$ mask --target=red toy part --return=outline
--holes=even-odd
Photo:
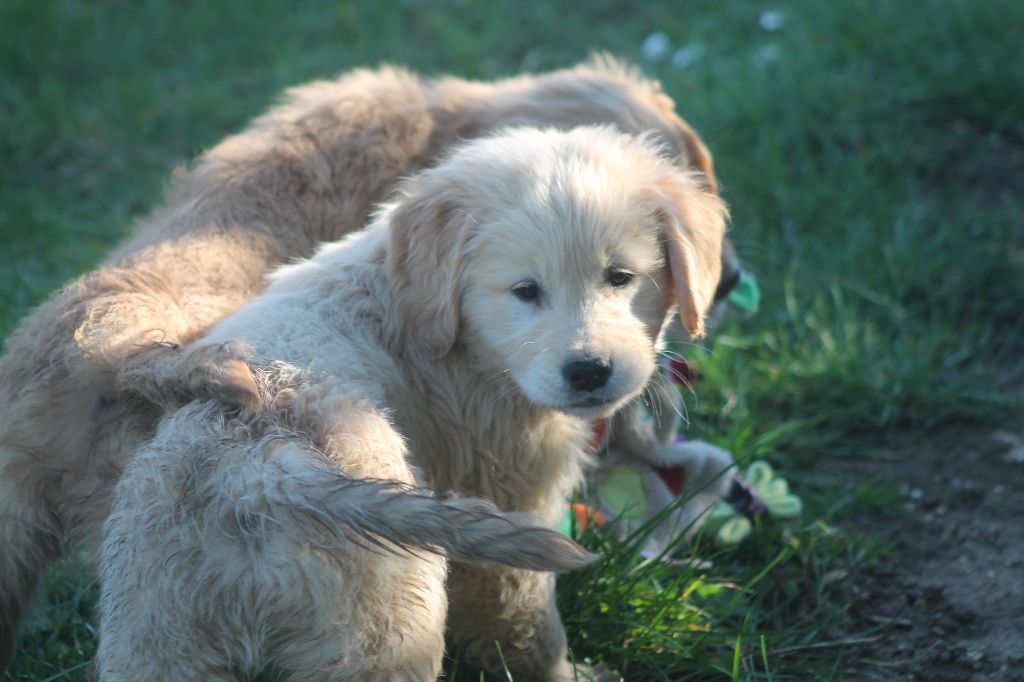
[[[676,466],[672,467],[658,467],[654,469],[661,478],[675,497],[680,497],[685,486],[686,475],[685,470],[682,466]]]
[[[691,364],[684,358],[678,355],[674,355],[669,361],[667,367],[670,377],[675,384],[688,387],[693,386],[699,377],[698,374]]]
[[[592,426],[592,437],[588,445],[591,452],[596,452],[601,446],[605,437],[607,429],[607,419],[603,418],[594,422]]]

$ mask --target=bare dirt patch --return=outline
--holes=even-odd
[[[889,460],[851,463],[855,474],[889,481],[899,487],[900,499],[894,506],[865,514],[862,527],[892,543],[892,551],[878,566],[860,573],[849,585],[852,614],[862,629],[879,625],[878,637],[847,654],[844,667],[854,680],[991,681],[1024,680],[1024,429],[988,432],[954,429],[915,447],[893,453]]]

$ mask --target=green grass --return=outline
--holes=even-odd
[[[733,450],[742,461],[766,457],[784,469],[809,506],[801,528],[763,528],[755,541],[701,569],[646,562],[594,535],[586,539],[607,551],[600,565],[562,580],[559,593],[575,656],[603,661],[636,679],[841,679],[845,640],[864,634],[851,630],[839,585],[876,551],[875,541],[848,520],[851,505],[887,504],[891,491],[826,475],[831,458],[869,453],[951,421],[1004,421],[1021,400],[1011,389],[1020,385],[1024,289],[1024,59],[1024,5],[1013,0],[827,3],[811,0],[662,3],[556,3],[415,1],[288,4],[235,0],[213,3],[57,1],[0,4],[0,338],[49,292],[95,263],[159,197],[171,171],[266,107],[282,87],[361,65],[395,61],[429,73],[451,72],[481,78],[569,65],[598,48],[638,61],[640,44],[653,30],[665,31],[675,46],[702,43],[704,55],[686,70],[647,63],[711,147],[734,217],[733,239],[764,290],[762,310],[750,319],[730,319],[706,348],[689,353],[705,377],[687,403],[692,432]],[[81,679],[96,644],[90,618],[96,590],[81,563],[71,561],[48,574],[45,597],[23,634],[16,663],[4,680]],[[766,8],[783,12],[782,30],[767,33],[757,23]]]

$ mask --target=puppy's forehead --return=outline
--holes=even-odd
[[[508,182],[516,189],[495,201],[481,225],[481,239],[513,259],[519,257],[547,264],[548,268],[567,272],[602,270],[612,264],[642,271],[653,270],[661,266],[660,227],[652,208],[643,199],[642,189],[628,177],[616,177],[614,169],[572,161],[547,174],[509,175]]]

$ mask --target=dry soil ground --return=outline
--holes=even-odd
[[[885,625],[874,639],[848,654],[847,661],[855,674],[848,679],[880,680],[975,681],[1024,680],[1024,418],[1015,431],[952,430],[909,449],[890,453],[892,457],[853,464],[856,473],[889,481],[901,492],[897,503],[868,514],[864,524],[892,543],[892,551],[880,565],[855,577],[849,586],[854,614],[866,625]]]

